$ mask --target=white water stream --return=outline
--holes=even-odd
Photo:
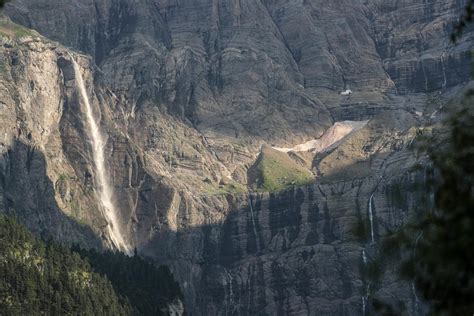
[[[418,297],[416,289],[415,284],[414,282],[411,282],[411,286],[413,295],[415,300],[415,314],[418,315],[419,313],[419,297]],[[413,256],[414,260],[416,260],[416,253],[418,245],[418,243],[420,239],[423,235],[423,232],[421,232],[417,237],[415,241],[414,251]]]
[[[251,219],[253,228],[254,236],[255,234],[256,248],[257,252],[259,252],[259,246],[258,237],[255,220],[253,207],[252,200],[250,195],[249,193],[249,197],[248,201],[250,208]]]
[[[370,285],[371,284],[367,284],[365,295],[361,297],[362,301],[362,315],[364,316],[366,315],[367,307],[367,302],[369,297]],[[365,249],[362,250],[362,255],[364,266],[364,267],[367,271],[368,267],[368,260]]]
[[[446,88],[447,84],[446,68],[445,65],[444,58],[445,52],[443,52],[443,54],[441,56],[441,60],[443,75],[443,83],[442,88]]]
[[[373,199],[374,193],[372,193],[369,200],[368,204],[368,208],[370,225],[371,241],[373,245],[375,242],[374,230],[373,223],[373,208],[372,210]]]
[[[113,190],[108,180],[105,160],[104,155],[104,149],[106,142],[103,137],[91,106],[88,95],[80,69],[74,58],[71,55],[71,60],[73,65],[77,87],[80,93],[86,116],[90,139],[92,146],[92,155],[93,155],[96,191],[102,207],[104,215],[108,223],[107,228],[111,242],[119,250],[130,253],[130,250],[122,236],[121,226],[117,217],[117,211],[113,201]]]
[[[371,244],[375,244],[374,224],[373,211],[373,199],[375,191],[371,194],[371,195],[368,202],[368,206],[369,220],[370,226]],[[370,283],[368,283],[365,291],[365,295],[363,296],[362,297],[362,315],[365,316],[367,312],[367,303],[369,298],[370,288]],[[367,255],[365,249],[363,249],[362,252],[362,257],[364,265],[364,267],[367,271],[368,267],[368,260]]]

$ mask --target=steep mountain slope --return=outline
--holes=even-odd
[[[22,226],[13,219],[2,214],[0,219],[0,305],[3,315],[62,315],[67,314],[80,315],[167,315],[169,310],[176,307],[182,311],[181,296],[178,286],[166,266],[158,268],[136,256],[131,257],[110,252],[100,253],[90,250],[78,249],[70,250],[51,241],[45,242],[35,237]]]
[[[36,315],[47,314],[51,315],[72,314],[101,314],[132,315],[132,308],[127,301],[116,293],[107,278],[95,272],[87,262],[81,259],[79,255],[66,248],[50,243],[46,244],[32,236],[25,228],[10,218],[0,214],[0,269],[1,273],[0,282],[0,305],[3,315]]]
[[[15,0],[4,11],[15,22],[36,30],[45,37],[3,19],[1,31],[0,127],[1,159],[0,210],[14,213],[36,233],[49,234],[64,242],[81,241],[86,245],[112,247],[111,224],[100,202],[96,171],[84,104],[76,83],[82,77],[94,116],[106,141],[103,151],[117,212],[118,226],[126,244],[171,267],[184,291],[187,310],[194,314],[357,314],[368,312],[367,296],[377,294],[388,300],[399,298],[415,313],[418,305],[416,293],[389,271],[382,286],[370,285],[364,276],[365,262],[375,255],[380,234],[399,225],[418,208],[416,193],[406,189],[424,183],[424,175],[410,170],[418,158],[409,149],[421,128],[440,119],[439,110],[468,83],[472,33],[469,29],[459,45],[449,45],[450,27],[462,8],[462,1],[370,1],[170,0],[117,1]],[[323,152],[288,152],[288,159],[314,176],[314,185],[270,193],[252,193],[247,178],[263,144],[288,148],[316,139],[338,121],[370,121]],[[360,221],[366,228],[367,240],[360,240],[350,229]],[[353,94],[340,95],[349,88]],[[74,59],[80,68],[74,72]]]

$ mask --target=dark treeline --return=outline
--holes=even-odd
[[[93,271],[90,265],[77,254],[64,247],[51,242],[44,242],[36,238],[22,226],[13,219],[0,214],[0,315],[7,315],[130,315],[132,310],[131,306],[126,299],[117,295],[112,285],[108,279]]]
[[[428,183],[429,188],[434,194],[435,209],[431,211],[427,210],[413,219],[400,230],[385,237],[381,254],[372,267],[371,281],[376,283],[380,277],[382,267],[393,258],[399,258],[401,253],[407,255],[400,263],[400,276],[413,284],[423,306],[416,312],[420,314],[439,315],[472,315],[474,310],[474,145],[474,90],[470,89],[462,99],[458,100],[445,112],[446,118],[443,126],[435,130],[431,136],[420,138],[420,152],[427,155],[432,163],[428,167],[435,178]],[[454,42],[461,37],[467,27],[472,27],[474,0],[468,0],[464,11],[455,27],[451,38]],[[372,298],[374,309],[381,315],[400,315],[409,313],[405,306],[393,306],[376,298]]]
[[[177,299],[182,297],[179,285],[174,279],[170,271],[166,266],[156,267],[151,263],[144,260],[135,253],[133,257],[128,257],[122,253],[109,251],[103,252],[99,252],[95,250],[87,250],[73,247],[73,250],[81,255],[81,257],[88,261],[94,270],[108,277],[112,283],[115,290],[123,297],[127,297],[134,308],[141,315],[163,315],[162,310]]]
[[[128,257],[120,253],[107,252],[101,253],[91,250],[84,250],[76,247],[72,250],[51,241],[44,241],[35,237],[24,227],[10,217],[0,215],[0,315],[163,315],[162,310],[182,296],[179,287],[167,267],[156,267],[137,256]]]

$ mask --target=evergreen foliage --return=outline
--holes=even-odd
[[[45,242],[35,237],[12,218],[0,214],[0,315],[148,315],[162,315],[167,306],[182,298],[179,286],[167,267],[157,267],[139,257],[136,253],[132,258],[120,253],[108,251],[101,253],[94,250],[86,250],[75,247],[70,249],[50,241]]]
[[[473,232],[474,224],[474,91],[470,90],[460,103],[457,109],[453,109],[443,127],[432,136],[425,139],[423,151],[427,153],[432,163],[432,172],[436,176],[430,189],[435,192],[435,209],[425,211],[399,231],[386,237],[379,258],[372,264],[375,272],[371,278],[373,283],[380,279],[382,267],[390,260],[402,254],[401,275],[415,286],[417,294],[422,300],[425,306],[418,311],[422,313],[426,307],[428,315],[471,315],[474,310],[474,236]],[[468,24],[472,22],[474,1],[468,0],[464,13],[453,31],[452,40],[457,40]],[[400,315],[405,313],[402,306],[393,306],[373,297],[372,304],[379,315]]]
[[[117,295],[108,279],[93,271],[90,265],[77,254],[64,247],[51,242],[43,242],[35,237],[13,219],[0,214],[0,315],[131,315],[132,309],[127,300]]]
[[[94,270],[106,276],[110,279],[115,290],[122,296],[128,298],[136,313],[142,315],[162,315],[164,309],[178,298],[182,299],[182,296],[179,285],[174,279],[170,271],[166,266],[156,267],[151,263],[146,261],[139,257],[136,251],[133,257],[129,257],[119,252],[106,251],[101,253],[95,250],[87,250],[73,247],[82,257],[90,263]]]
[[[471,23],[473,18],[474,6],[474,0],[467,0],[467,2],[465,6],[465,11],[460,17],[457,23],[455,24],[454,29],[451,35],[451,39],[454,43],[455,42],[461,37],[463,32],[469,23]]]
[[[441,180],[440,184],[436,189],[436,211],[428,212],[412,226],[415,230],[422,231],[423,235],[411,242],[416,247],[416,251],[403,266],[403,274],[414,280],[417,288],[429,304],[434,314],[457,315],[472,314],[474,310],[474,237],[473,233],[474,223],[474,111],[472,105],[472,96],[468,96],[462,109],[451,117],[448,123],[449,128],[447,141],[442,144],[433,141],[429,151],[430,157]]]
[[[436,181],[432,180],[430,187],[435,193],[435,209],[425,211],[414,218],[399,231],[385,237],[379,258],[374,261],[372,280],[374,284],[381,278],[382,270],[390,261],[401,257],[400,275],[415,286],[417,294],[425,304],[430,315],[470,315],[474,310],[474,242],[473,230],[474,226],[474,122],[473,92],[464,99],[462,107],[451,115],[444,128],[425,140],[427,148],[425,149],[430,158]],[[392,306],[373,297],[373,306],[380,315],[402,315],[401,306]]]

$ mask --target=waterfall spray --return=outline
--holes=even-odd
[[[92,144],[92,153],[94,164],[95,174],[94,178],[97,189],[96,191],[102,207],[103,213],[108,223],[107,228],[110,239],[114,247],[127,253],[131,251],[122,237],[121,228],[117,215],[117,211],[113,202],[113,191],[108,180],[106,166],[104,156],[104,149],[106,142],[103,137],[93,112],[79,66],[76,62],[73,56],[70,55],[74,69],[76,84],[80,94],[85,111],[90,140]]]

